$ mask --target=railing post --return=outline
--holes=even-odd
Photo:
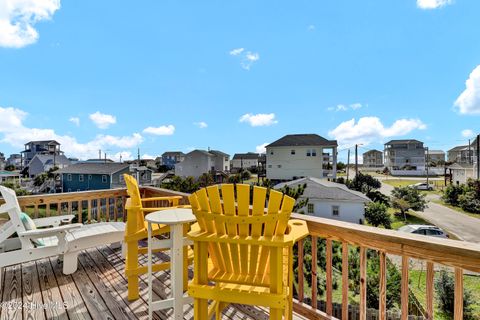
[[[366,285],[367,278],[366,273],[367,263],[366,248],[364,247],[360,247],[360,302],[360,320],[366,320],[366,314],[367,308],[366,309],[367,302],[366,304],[367,284]]]
[[[427,320],[433,320],[434,318],[434,309],[433,305],[434,297],[434,264],[431,262],[427,262],[426,279],[426,298],[427,312],[426,316]]]
[[[387,315],[386,312],[386,278],[387,270],[386,259],[386,255],[384,251],[379,252],[380,273],[379,278],[380,276],[379,291],[379,318],[382,320],[386,320]]]
[[[401,319],[403,320],[407,320],[408,318],[409,306],[409,290],[408,286],[409,282],[409,257],[407,256],[402,256],[402,267],[401,290]]]
[[[349,285],[348,262],[348,257],[349,253],[348,244],[347,242],[343,242],[342,245],[342,320],[348,320],[348,305]]]
[[[315,235],[311,237],[312,245],[311,243],[312,253],[312,263],[311,267],[312,277],[311,282],[312,292],[312,296],[311,305],[316,311],[317,309],[317,264],[318,266],[317,259],[317,245],[318,239]]]
[[[297,258],[298,265],[298,300],[303,303],[304,297],[304,273],[303,269],[304,265],[304,246],[303,239],[298,241],[298,260]]]
[[[333,289],[332,276],[333,278],[332,269],[332,240],[327,238],[326,243],[326,311],[327,315],[331,316],[332,314],[332,305],[333,301],[332,296]]]
[[[455,320],[459,320],[463,319],[463,303],[464,305],[463,296],[463,290],[464,292],[463,283],[463,270],[460,268],[455,268],[455,281],[454,298],[455,304],[454,311],[454,318]]]

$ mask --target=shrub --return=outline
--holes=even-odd
[[[373,190],[368,192],[367,192],[366,196],[371,200],[374,202],[377,202],[382,203],[388,207],[390,207],[390,200],[388,196],[384,194],[377,190]]]
[[[464,194],[460,195],[458,198],[458,203],[461,208],[466,211],[473,213],[480,213],[480,201],[477,197],[475,191],[469,191]]]
[[[427,203],[425,199],[426,195],[421,193],[417,190],[413,188],[407,186],[405,187],[395,187],[392,193],[392,206],[395,208],[400,210],[406,221],[406,212],[411,209],[418,211],[423,211],[427,207]]]
[[[442,197],[445,202],[452,205],[458,205],[459,197],[460,195],[464,194],[466,188],[462,185],[452,185],[454,184],[447,186],[444,191],[444,193]]]
[[[368,223],[376,227],[383,225],[386,229],[391,229],[391,224],[392,222],[390,214],[387,213],[387,207],[385,204],[378,202],[371,202],[366,206],[365,211],[365,218]]]
[[[348,187],[353,190],[359,191],[365,193],[367,193],[373,189],[379,189],[381,186],[381,182],[377,179],[367,174],[362,174],[360,171],[354,178]]]
[[[437,299],[439,308],[445,313],[453,318],[453,314],[454,310],[455,302],[454,292],[455,284],[453,276],[445,270],[441,270],[439,276],[435,281],[435,288],[437,292],[438,297]],[[463,315],[463,319],[473,319],[472,309],[473,300],[470,291],[464,290]]]

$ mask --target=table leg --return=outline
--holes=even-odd
[[[183,227],[184,226],[181,224],[171,226],[172,248],[171,258],[172,286],[172,290],[174,301],[174,319],[179,320],[183,319],[183,278]]]
[[[148,223],[148,246],[147,250],[148,260],[147,266],[148,264],[148,313],[149,319],[152,319],[153,314],[152,297],[152,284],[153,280],[152,269],[152,229],[151,223]]]

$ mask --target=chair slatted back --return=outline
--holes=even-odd
[[[250,283],[269,272],[268,261],[270,253],[268,248],[264,245],[240,243],[242,239],[263,239],[267,241],[274,236],[281,236],[285,234],[289,218],[296,200],[275,190],[271,190],[268,199],[268,205],[266,209],[267,197],[267,188],[255,186],[251,197],[250,185],[242,184],[224,184],[220,186],[215,185],[200,190],[190,196],[189,200],[202,232],[208,235],[212,235],[212,240],[209,244],[209,255],[215,268],[222,272],[248,276]],[[231,240],[227,243],[214,240],[225,237],[240,240],[237,242]]]
[[[21,220],[21,213],[22,213],[15,191],[9,188],[0,185],[0,192],[5,202],[4,206],[6,207],[10,220],[13,224],[17,232],[21,232],[26,231],[24,226]]]
[[[124,174],[124,179],[126,183],[127,188],[127,192],[130,198],[127,200],[126,209],[132,208],[136,208],[139,210],[131,210],[128,212],[136,212],[135,217],[127,217],[127,230],[128,228],[127,234],[132,234],[136,232],[145,228],[145,224],[144,215],[142,211],[141,212],[142,204],[141,197],[139,188],[136,179],[132,176],[128,174]],[[132,224],[133,220],[137,223]]]

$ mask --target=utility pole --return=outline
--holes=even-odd
[[[349,172],[350,156],[350,149],[348,149],[347,163],[346,172],[346,181],[350,180],[349,179]]]
[[[358,144],[356,144],[355,147],[355,173],[357,177],[358,175]]]
[[[468,142],[469,140],[468,145],[468,162],[469,164],[473,164],[473,156],[471,150],[471,141],[469,138]]]
[[[477,174],[477,179],[480,179],[480,135],[477,135],[476,142],[476,156]]]
[[[429,185],[429,149],[430,148],[426,147],[426,166],[427,182],[427,188]]]

